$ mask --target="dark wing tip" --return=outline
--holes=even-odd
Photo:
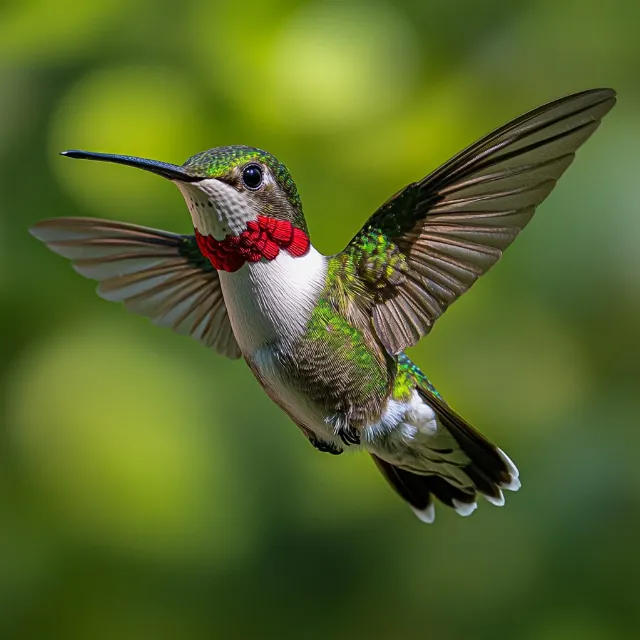
[[[594,104],[606,104],[607,108],[603,115],[611,109],[615,104],[617,100],[617,92],[611,88],[601,88],[597,89],[589,90],[584,93],[591,95],[594,99]]]
[[[616,103],[617,99],[617,93],[614,89],[608,88],[597,88],[576,93],[565,97],[553,102],[548,105],[550,107],[558,103],[564,103],[579,99],[586,99],[586,108],[598,108],[595,114],[595,119],[601,119],[611,110]]]
[[[589,89],[570,94],[552,101],[548,105],[552,105],[558,102],[562,102],[578,98],[585,98],[589,97],[594,104],[604,103],[611,100],[615,102],[618,93],[612,88],[595,88],[593,89]]]
[[[595,95],[600,93],[603,99],[608,99],[614,97],[616,97],[617,93],[614,89],[610,88],[602,87],[604,88],[599,88],[589,89],[578,93],[586,95],[591,94]]]

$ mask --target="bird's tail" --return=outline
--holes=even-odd
[[[440,397],[428,390],[417,388],[418,392],[422,398],[435,412],[439,429],[445,429],[453,438],[452,442],[457,449],[432,448],[429,452],[432,463],[421,473],[395,465],[372,453],[375,463],[396,492],[407,501],[421,521],[432,523],[435,517],[434,498],[454,509],[462,516],[470,515],[477,508],[477,497],[479,493],[493,504],[499,506],[504,504],[503,490],[517,491],[520,486],[519,473],[515,465],[503,451],[495,446],[453,411]]]

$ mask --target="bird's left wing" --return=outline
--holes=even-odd
[[[608,89],[597,89],[571,95],[548,104],[526,114],[479,140],[419,182],[408,185],[378,209],[342,253],[332,257],[334,268],[343,272],[341,281],[351,281],[363,306],[370,312],[376,332],[390,354],[396,354],[413,345],[430,330],[437,318],[484,273],[494,264],[532,217],[536,207],[548,196],[559,178],[573,160],[575,152],[597,128],[601,119],[615,104],[615,93]]]
[[[71,260],[76,271],[82,275],[100,282],[96,292],[105,299],[124,303],[127,308],[135,313],[149,317],[157,325],[169,327],[178,333],[191,336],[233,360],[240,357],[240,351],[232,331],[217,272],[200,252],[193,235],[181,235],[131,224],[91,218],[58,218],[39,222],[29,231],[55,252]]]

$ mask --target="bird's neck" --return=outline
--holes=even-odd
[[[310,241],[308,235],[302,230],[294,226],[290,221],[259,215],[256,220],[248,221],[244,230],[237,235],[228,234],[221,240],[216,239],[214,235],[204,233],[196,227],[195,231],[198,244],[201,252],[218,271],[234,272],[241,268],[245,263],[256,263],[262,261],[271,261],[277,258],[282,250],[293,257],[298,258],[305,256],[310,247]]]
[[[277,256],[270,260],[247,261],[235,271],[220,271],[220,280],[233,331],[240,347],[246,357],[251,357],[255,351],[270,345],[287,349],[304,332],[326,284],[328,260],[310,244],[303,255],[295,256],[286,250],[279,251]]]

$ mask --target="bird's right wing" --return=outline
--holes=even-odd
[[[236,360],[241,354],[231,327],[217,272],[200,252],[194,236],[178,234],[131,224],[91,218],[59,218],[42,221],[33,226],[29,231],[55,252],[71,260],[76,271],[86,277],[100,282],[96,292],[105,299],[124,303],[127,308],[135,313],[148,317],[157,325],[169,327],[178,333],[191,336],[225,356]]]

